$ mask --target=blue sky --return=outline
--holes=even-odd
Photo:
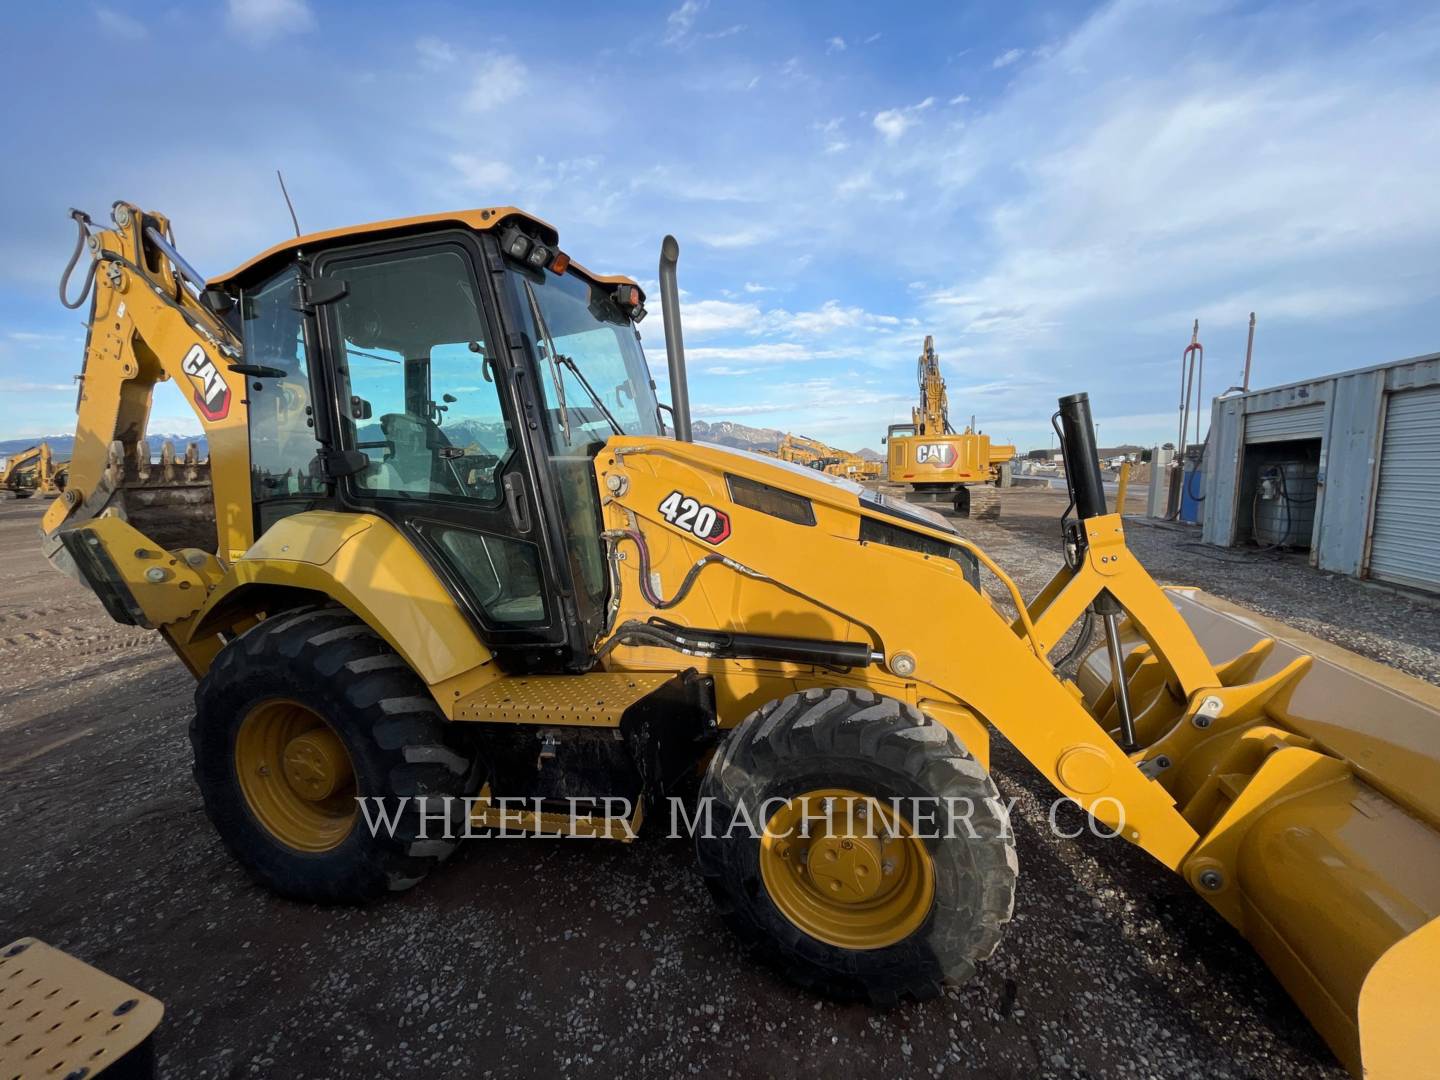
[[[1211,393],[1239,381],[1248,312],[1258,311],[1255,382],[1265,385],[1436,350],[1440,263],[1440,11],[1432,4],[1111,3],[871,3],[329,4],[314,0],[200,0],[191,4],[15,5],[6,12],[4,221],[0,239],[0,439],[69,430],[83,332],[53,294],[70,242],[69,205],[99,216],[118,197],[170,214],[182,249],[200,269],[218,273],[290,232],[273,169],[282,167],[305,230],[458,207],[518,203],[557,224],[566,250],[595,270],[628,272],[652,286],[660,237],[678,235],[695,415],[795,430],[849,447],[876,446],[886,424],[908,417],[921,338],[933,332],[949,379],[953,414],[1001,438],[1044,447],[1056,396],[1088,388],[1106,443],[1174,438],[1179,354],[1198,315]],[[151,430],[195,431],[178,394],[160,396]],[[653,368],[664,377],[659,305],[642,329]]]

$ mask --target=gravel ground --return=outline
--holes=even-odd
[[[41,506],[2,501],[0,514],[0,941],[33,933],[161,997],[168,1011],[157,1040],[164,1077],[532,1076],[723,1076],[948,1075],[986,1078],[1137,1077],[1344,1077],[1315,1033],[1248,947],[1177,879],[1125,843],[1058,839],[1048,829],[1049,790],[1023,759],[998,740],[994,760],[1002,794],[1013,795],[1021,876],[1014,923],[999,951],[972,982],[935,1001],[882,1011],[815,1000],[740,953],[694,873],[689,845],[648,831],[633,846],[536,840],[474,841],[418,889],[365,909],[325,909],[279,901],[254,886],[223,852],[204,817],[190,774],[186,736],[193,682],[153,634],[112,625],[92,596],[45,567],[33,543]],[[1199,555],[1166,530],[1132,528],[1135,547],[1163,579],[1199,585],[1438,682],[1436,609],[1312,572],[1298,560],[1223,561]],[[963,526],[1032,590],[1058,565],[1054,494],[1015,492],[1000,523]]]

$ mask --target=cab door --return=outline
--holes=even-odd
[[[335,398],[335,426],[343,450],[351,452],[338,494],[348,507],[386,517],[417,545],[507,668],[523,670],[565,667],[575,646],[558,602],[569,586],[547,543],[534,461],[520,424],[522,379],[511,368],[507,350],[499,347],[493,311],[474,268],[478,250],[468,234],[447,233],[329,253],[316,260],[315,276],[343,281],[340,298],[325,305],[320,331]]]

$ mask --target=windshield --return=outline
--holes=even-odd
[[[626,435],[655,435],[661,433],[655,393],[635,329],[613,301],[610,291],[571,273],[559,275],[522,269],[511,263],[507,275],[521,319],[534,342],[541,384],[544,388],[548,425],[553,443],[561,447],[582,447],[608,439],[618,426]]]

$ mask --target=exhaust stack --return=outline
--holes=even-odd
[[[667,234],[662,243],[659,265],[659,276],[662,313],[665,325],[665,338],[672,403],[671,408],[677,441],[693,442],[676,271],[680,246],[673,236]]]
[[[1059,398],[1059,416],[1061,427],[1063,457],[1070,494],[1079,517],[1085,520],[1108,513],[1096,445],[1093,421],[1087,394],[1083,392]]]

